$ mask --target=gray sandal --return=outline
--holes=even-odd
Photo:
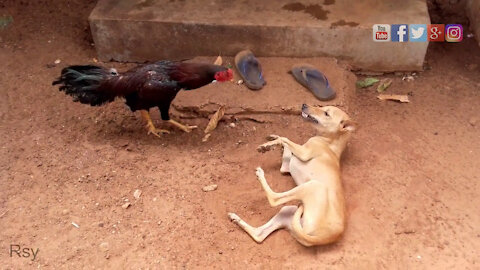
[[[262,69],[258,59],[254,56],[252,52],[248,50],[245,50],[238,53],[235,58],[235,65],[246,86],[252,90],[260,90],[266,83],[263,77]]]
[[[331,100],[335,98],[336,94],[335,90],[332,89],[325,75],[319,71],[313,66],[306,64],[300,64],[292,67],[291,72],[295,79],[302,85],[311,91],[318,99],[322,101],[326,101]]]

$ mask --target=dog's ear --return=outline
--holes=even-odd
[[[345,120],[342,120],[340,123],[342,127],[342,131],[347,131],[351,132],[357,129],[358,124],[354,121],[349,119]]]

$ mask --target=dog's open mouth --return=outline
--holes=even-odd
[[[318,120],[313,117],[309,114],[303,111],[302,112],[302,117],[306,120],[314,122],[312,123],[317,123],[318,125]]]

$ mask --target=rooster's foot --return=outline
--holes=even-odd
[[[152,134],[158,137],[161,137],[161,134],[167,134],[171,133],[167,130],[161,129],[157,129],[154,125],[152,121],[148,112],[149,111],[143,110],[141,110],[142,117],[146,120],[147,124],[146,127],[147,127],[148,133],[146,134]]]
[[[154,125],[148,125],[147,123],[147,130],[148,130],[147,134],[152,134],[158,137],[161,137],[161,134],[169,134],[170,132],[170,131],[163,129],[158,129],[153,126]]]
[[[190,132],[194,129],[199,128],[196,126],[191,126],[182,124],[173,120],[169,120],[167,121],[176,127],[184,131],[185,132],[189,133]]]

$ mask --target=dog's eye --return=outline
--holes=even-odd
[[[326,111],[324,111],[325,116],[329,117],[330,116],[328,112]]]

